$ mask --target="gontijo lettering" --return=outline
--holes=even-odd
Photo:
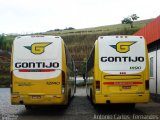
[[[51,62],[47,63],[43,62],[16,62],[15,65],[16,68],[58,68],[59,67],[59,63],[57,62]]]
[[[118,56],[112,57],[114,56],[110,56],[108,57],[101,57],[101,62],[144,62],[144,57],[142,56],[130,57],[132,56],[121,56],[123,57]]]

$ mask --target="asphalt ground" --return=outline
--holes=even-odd
[[[8,88],[0,88],[0,120],[93,120],[91,119],[98,120],[126,120],[130,119],[141,120],[150,120],[148,119],[155,120],[159,120],[160,118],[160,103],[156,103],[152,101],[147,104],[136,104],[135,109],[130,109],[124,105],[100,105],[96,106],[92,105],[88,98],[87,98],[85,90],[85,87],[78,87],[75,95],[68,107],[65,108],[61,106],[40,106],[36,107],[29,111],[25,109],[24,105],[11,105],[10,100],[10,89]]]

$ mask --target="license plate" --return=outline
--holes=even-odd
[[[131,89],[131,86],[122,86],[123,89]]]
[[[41,99],[41,96],[37,95],[35,95],[31,97],[33,98],[31,99]]]

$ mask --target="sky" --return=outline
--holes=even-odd
[[[77,29],[92,27],[102,26],[106,25],[119,24],[123,18],[127,17],[132,14],[136,14],[140,17],[139,20],[154,18],[160,15],[160,0],[0,0],[0,34],[3,33],[7,34],[12,33],[24,34],[29,33],[44,32],[50,30],[59,29],[63,29],[67,27],[73,27]]]

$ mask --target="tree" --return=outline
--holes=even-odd
[[[125,18],[122,20],[122,24],[130,24],[131,28],[133,28],[133,20],[132,22],[131,18],[127,17],[129,18]]]
[[[63,30],[71,30],[76,29],[72,27],[68,27],[67,29],[67,27]]]
[[[4,34],[0,35],[0,49],[2,49],[4,41],[4,35],[2,35]]]
[[[8,51],[10,51],[11,47],[11,44],[8,42],[6,42],[5,49]]]
[[[133,14],[129,17],[131,17],[133,21],[137,20],[139,17],[135,14]]]
[[[123,25],[124,24],[130,24],[131,28],[133,28],[133,22],[139,18],[136,14],[132,14],[132,15],[125,18],[121,21]]]
[[[54,29],[54,31],[61,31],[61,29]]]

